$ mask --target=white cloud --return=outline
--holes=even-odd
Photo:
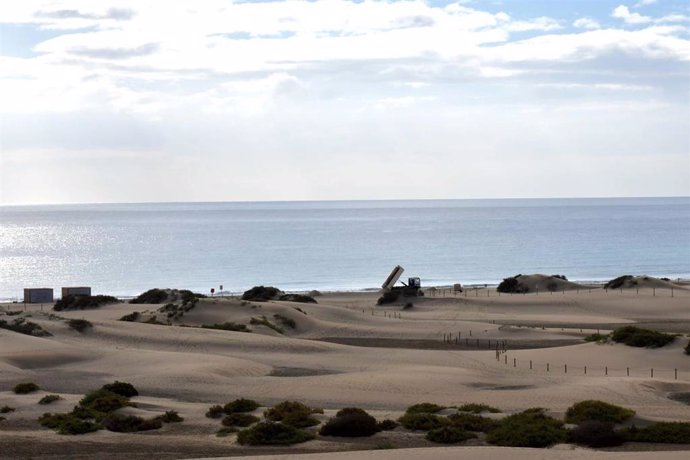
[[[654,23],[656,24],[680,22],[688,22],[690,19],[688,16],[680,14],[672,14],[657,18],[642,15],[636,12],[631,12],[627,6],[623,5],[617,6],[612,13],[612,17],[623,20],[627,24],[636,25]]]
[[[601,27],[598,21],[588,17],[584,17],[578,19],[573,22],[573,26],[577,28],[590,29],[590,30],[594,29],[598,29]]]
[[[654,4],[656,4],[658,0],[641,0],[633,6],[636,8],[638,8]]]

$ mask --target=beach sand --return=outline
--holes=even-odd
[[[690,392],[690,358],[682,352],[687,336],[661,349],[639,349],[617,344],[584,343],[583,336],[626,324],[641,323],[672,332],[690,332],[690,291],[646,288],[611,291],[587,287],[521,295],[500,295],[491,288],[455,293],[437,288],[435,295],[411,300],[415,306],[404,310],[403,303],[377,308],[377,293],[324,293],[315,305],[289,302],[242,302],[236,298],[205,298],[171,326],[118,320],[132,311],[155,313],[159,321],[166,321],[166,315],[154,311],[162,305],[115,304],[88,311],[50,312],[50,306],[3,304],[0,319],[28,318],[54,335],[35,338],[0,329],[0,404],[17,408],[0,423],[0,457],[65,458],[191,458],[266,455],[270,458],[300,458],[311,452],[318,458],[452,458],[466,454],[474,458],[583,458],[592,451],[563,446],[539,451],[478,446],[440,447],[425,440],[423,434],[400,429],[356,439],[323,438],[290,447],[247,447],[236,444],[235,436],[215,437],[220,421],[204,417],[207,407],[241,397],[257,399],[264,407],[289,399],[324,408],[323,422],[344,406],[362,407],[379,419],[399,417],[408,405],[426,401],[448,406],[471,402],[491,404],[508,413],[534,407],[546,407],[551,415],[562,417],[569,406],[584,399],[598,399],[635,409],[638,426],[653,421],[690,421],[690,407],[670,397]],[[115,380],[131,382],[139,391],[135,407],[123,411],[148,417],[176,409],[185,419],[181,424],[166,424],[162,429],[129,435],[104,431],[79,436],[62,436],[40,426],[36,420],[43,413],[69,411],[85,393]],[[620,452],[596,453],[603,458],[646,458],[643,449],[686,450],[653,454],[661,459],[685,457],[690,446],[627,445]],[[265,326],[249,324],[252,318],[265,317],[279,326],[276,314],[295,321],[295,329],[283,325],[283,335]],[[230,321],[249,325],[251,334],[193,327]],[[17,382],[38,382],[42,391],[18,396],[10,391]],[[82,334],[69,328],[64,319],[85,318],[94,326]],[[45,394],[59,394],[63,399],[48,406],[36,404]],[[384,443],[402,449],[370,450]],[[7,310],[21,313],[6,317]]]

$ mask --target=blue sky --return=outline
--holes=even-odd
[[[339,0],[236,2],[220,0],[180,1],[102,0],[27,0],[0,4],[0,143],[0,204],[83,202],[437,198],[690,195],[690,12],[687,2],[670,0],[606,1],[353,1]]]

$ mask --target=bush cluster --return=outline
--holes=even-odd
[[[657,422],[646,427],[640,428],[633,426],[624,432],[629,441],[657,443],[690,444],[690,422]]]
[[[319,434],[326,436],[351,437],[366,437],[371,436],[379,431],[376,419],[362,409],[356,408],[346,408],[339,411],[336,416],[328,420],[328,422],[321,427]]]
[[[446,408],[445,407],[432,403],[419,403],[408,407],[406,410],[406,414],[410,414],[425,413],[434,414]]]
[[[224,413],[228,414],[252,412],[260,407],[259,403],[255,401],[250,399],[241,398],[230,402],[226,404],[223,408]]]
[[[388,419],[386,419],[379,422],[378,421],[377,427],[378,431],[389,431],[393,430],[399,426],[399,425],[396,421]]]
[[[485,412],[494,413],[500,413],[501,411],[494,407],[485,404],[469,403],[468,404],[464,404],[458,407],[458,411],[463,412],[471,412],[477,414]]]
[[[525,284],[520,283],[518,279],[521,275],[517,275],[514,277],[509,277],[504,279],[497,287],[497,292],[508,293],[525,293],[529,291],[529,289]]]
[[[103,385],[101,389],[109,391],[121,396],[128,398],[140,395],[138,391],[132,384],[125,382],[115,381],[114,383],[108,384]]]
[[[209,418],[220,418],[224,415],[224,411],[223,406],[217,405],[212,405],[208,410],[205,415]]]
[[[226,322],[224,323],[220,323],[209,325],[203,325],[200,327],[207,329],[211,329],[231,331],[246,332],[252,332],[245,324],[236,323],[232,322]]]
[[[19,383],[13,388],[14,394],[28,394],[40,390],[40,387],[36,384],[32,382],[27,382],[23,383]]]
[[[53,308],[54,311],[83,310],[84,309],[98,308],[104,305],[119,302],[117,298],[111,296],[103,295],[89,296],[91,295],[67,295],[56,302]]]
[[[241,299],[247,301],[259,301],[259,302],[271,300],[278,297],[283,294],[279,289],[271,286],[256,286],[244,292]]]
[[[77,331],[78,332],[83,333],[86,329],[94,327],[93,326],[93,324],[87,320],[83,319],[70,319],[67,323],[69,327]]]
[[[295,329],[296,327],[296,321],[283,315],[278,314],[274,314],[273,317],[284,326],[289,328],[291,329]]]
[[[488,432],[497,426],[498,422],[492,419],[480,416],[480,415],[469,413],[458,413],[454,414],[451,414],[448,418],[454,427],[456,427],[466,431],[483,432]]]
[[[684,350],[686,355],[690,355],[690,340],[686,346],[685,346]]]
[[[486,438],[489,443],[502,446],[521,447],[546,447],[563,442],[567,439],[567,432],[563,427],[562,422],[546,415],[542,410],[528,410],[520,413],[511,415],[499,421],[496,427],[488,433]]]
[[[318,303],[313,297],[309,295],[295,294],[284,294],[279,297],[279,300],[283,301],[287,301],[303,303]]]
[[[67,435],[78,435],[96,431],[100,429],[101,425],[95,421],[82,418],[72,413],[61,413],[59,414],[45,413],[37,419],[41,425],[47,428],[53,429],[60,434]]]
[[[566,423],[573,423],[577,424],[587,421],[595,421],[613,424],[621,423],[632,417],[635,413],[635,411],[601,401],[595,400],[587,400],[576,403],[567,409],[565,419]]]
[[[407,413],[398,419],[398,422],[405,428],[412,430],[418,430],[427,431],[440,428],[450,423],[447,418],[428,413]]]
[[[280,334],[284,334],[284,330],[278,326],[270,322],[265,316],[261,316],[260,318],[252,317],[250,320],[250,324],[255,325],[262,325],[267,327],[279,333]]]
[[[225,426],[229,426],[246,427],[251,425],[259,421],[259,418],[250,414],[244,413],[231,413],[223,418],[222,423]]]
[[[171,411],[167,411],[162,415],[155,417],[164,423],[178,423],[184,421],[184,418],[180,416],[178,412],[173,410],[169,410]]]
[[[584,341],[589,342],[606,342],[609,336],[606,334],[594,333],[584,337]]]
[[[160,429],[162,426],[162,420],[159,418],[145,419],[141,417],[131,415],[109,414],[103,419],[102,424],[108,431],[127,433]]]
[[[120,318],[120,321],[135,322],[139,319],[141,315],[138,311],[134,311],[134,312],[125,315]]]
[[[279,421],[284,424],[292,426],[296,428],[303,428],[320,424],[311,414],[315,413],[315,410],[297,401],[284,401],[265,411],[264,416],[268,421]]]
[[[289,425],[270,421],[264,421],[258,423],[250,428],[240,431],[237,436],[237,442],[242,445],[290,445],[305,442],[314,439],[314,435]]]
[[[23,318],[18,318],[10,322],[4,320],[0,320],[0,328],[27,335],[38,337],[45,337],[52,336],[52,334],[44,329],[38,324],[28,321]]]
[[[38,401],[38,404],[45,405],[50,404],[59,400],[62,399],[59,395],[55,394],[51,394],[43,397]]]
[[[634,326],[626,326],[615,330],[614,330],[611,335],[612,340],[619,343],[623,343],[628,346],[639,347],[657,348],[662,347],[675,340],[675,336],[670,334],[663,333],[651,330],[639,328]]]
[[[616,278],[605,283],[604,288],[607,289],[617,289],[637,285],[637,282],[632,275],[624,275]]]
[[[477,435],[464,430],[456,426],[445,426],[428,431],[426,435],[426,439],[432,442],[446,444],[454,444],[463,442],[469,439],[476,438]]]
[[[163,289],[154,288],[147,291],[134,298],[129,301],[130,304],[158,304],[162,303],[168,299],[168,291]]]
[[[3,414],[13,412],[17,409],[14,408],[6,405],[2,407],[0,407],[0,414]]]
[[[582,423],[568,433],[569,442],[594,448],[609,447],[613,447],[621,445],[626,441],[626,437],[621,433],[614,430],[613,424],[594,420],[590,420]]]

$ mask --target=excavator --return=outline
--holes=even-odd
[[[419,277],[409,277],[407,283],[401,282],[404,286],[395,286],[396,283],[400,278],[405,269],[399,265],[397,265],[388,276],[382,286],[382,293],[397,291],[405,297],[412,297],[423,296],[424,294],[421,288],[421,281]]]

